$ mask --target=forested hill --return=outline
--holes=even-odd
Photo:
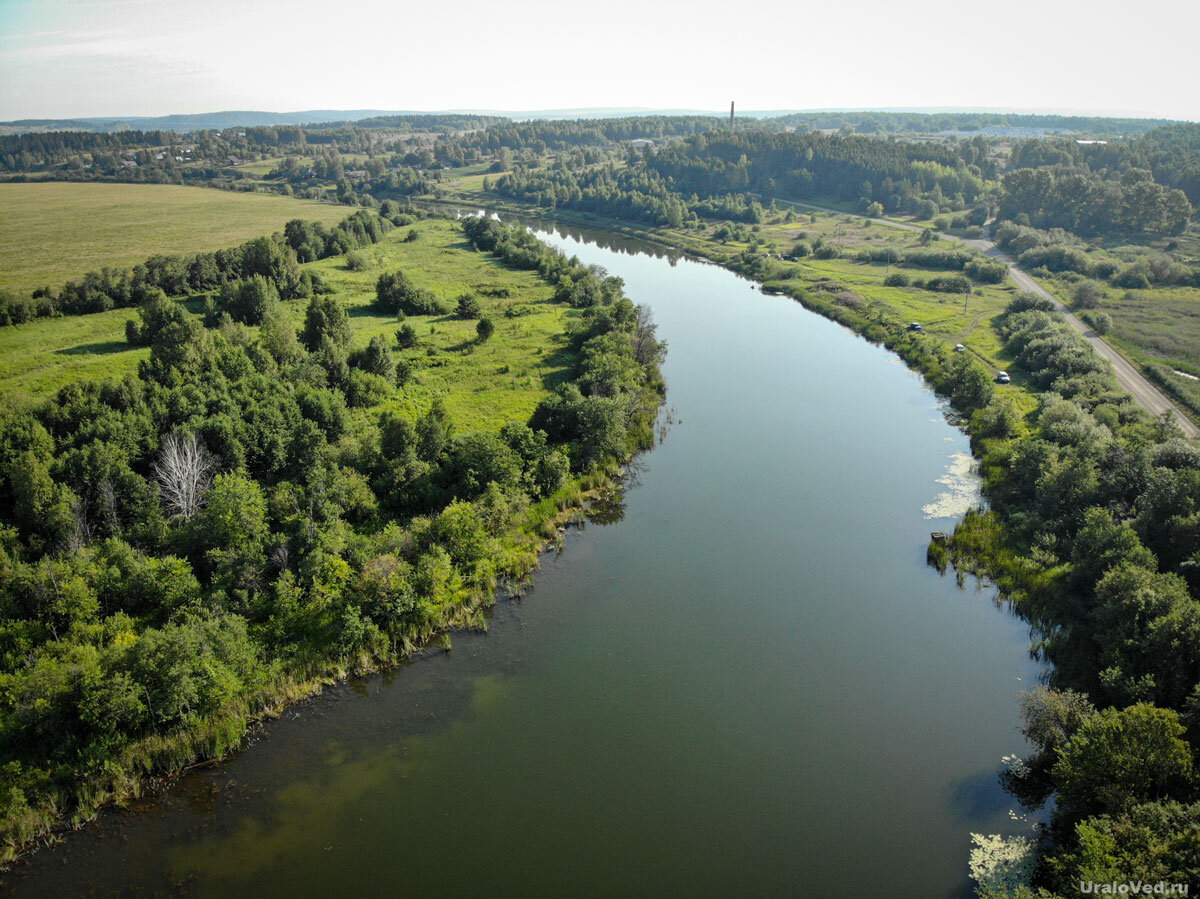
[[[395,122],[438,121],[453,127],[476,127],[465,123],[499,121],[502,117],[478,114],[427,113],[372,110],[312,110],[289,113],[250,111],[230,111],[195,114],[183,114],[149,117],[115,117],[64,119],[28,119],[0,122],[0,129],[15,132],[73,130],[106,133],[138,130],[190,132],[204,130],[218,130],[236,127],[260,127],[278,125],[314,125],[318,123],[335,123],[340,124],[385,118]]]
[[[799,197],[822,196],[855,199],[865,195],[885,197],[905,194],[904,185],[937,188],[948,197],[959,195],[969,204],[984,189],[982,174],[968,170],[968,163],[987,163],[969,144],[965,150],[942,144],[885,141],[866,137],[845,137],[820,134],[781,134],[750,131],[735,133],[722,132],[700,135],[663,149],[647,161],[647,166],[661,175],[673,179],[679,191],[703,196],[750,190]]]
[[[1040,132],[1049,134],[1067,132],[1098,137],[1138,135],[1165,124],[1168,120],[1012,113],[966,112],[910,112],[858,110],[801,112],[765,118],[768,125],[818,130],[845,130],[865,134],[913,133],[934,134],[945,131]]]

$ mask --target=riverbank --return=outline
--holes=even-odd
[[[184,731],[152,737],[126,748],[112,763],[119,773],[80,781],[74,807],[51,804],[8,822],[0,849],[0,872],[25,855],[91,822],[105,808],[139,797],[148,780],[169,782],[199,764],[219,762],[237,754],[255,728],[332,685],[394,667],[422,651],[440,644],[450,650],[449,635],[453,629],[483,627],[482,612],[527,584],[538,568],[541,552],[561,543],[566,529],[583,522],[594,508],[605,507],[623,492],[624,468],[615,465],[574,480],[530,509],[523,525],[504,536],[499,558],[506,566],[498,570],[501,583],[470,590],[462,601],[447,609],[442,619],[428,623],[421,631],[405,635],[403,641],[384,653],[363,652],[351,660],[337,659],[277,680],[218,715],[208,717]]]
[[[385,892],[399,882],[420,893],[654,894],[794,893],[797,883],[818,882],[846,895],[947,895],[966,886],[969,832],[1017,832],[995,774],[1000,757],[1022,749],[1014,729],[1017,690],[1039,677],[1022,621],[925,565],[923,546],[930,530],[951,530],[955,520],[925,511],[969,446],[943,416],[945,405],[895,355],[723,268],[603,234],[549,233],[537,232],[542,241],[624,280],[628,297],[651,305],[670,351],[664,366],[674,420],[670,437],[640,461],[620,512],[569,535],[564,554],[546,556],[526,598],[497,605],[486,634],[455,634],[453,653],[430,653],[397,676],[371,677],[270,725],[228,763],[196,770],[176,788],[120,811],[12,872],[13,897],[41,895],[69,882],[100,894],[114,888],[152,892],[181,881],[198,897],[270,893]],[[463,844],[471,846],[472,865],[460,865]]]
[[[1086,873],[1076,849],[1080,833],[1112,831],[1127,826],[1127,815],[1152,815],[1162,805],[1163,791],[1112,782],[1115,774],[1086,775],[1072,765],[1092,765],[1095,772],[1118,772],[1124,763],[1120,746],[1096,743],[1090,735],[1106,728],[1127,734],[1128,741],[1161,740],[1171,763],[1156,774],[1173,783],[1169,799],[1187,803],[1194,797],[1186,781],[1192,750],[1185,740],[1200,672],[1200,645],[1187,623],[1200,614],[1189,561],[1200,548],[1183,530],[1200,456],[1168,421],[1150,416],[1119,386],[1111,370],[1058,314],[1055,304],[1036,294],[1017,294],[993,326],[1027,379],[1021,387],[1033,405],[1022,410],[1011,403],[1015,391],[992,387],[990,373],[973,371],[952,348],[860,303],[846,303],[821,292],[796,290],[763,253],[726,254],[684,239],[684,248],[762,283],[765,291],[787,294],[809,308],[896,352],[957,408],[981,469],[991,509],[970,514],[956,526],[947,544],[929,546],[928,561],[944,572],[948,564],[996,585],[1032,626],[1036,657],[1052,663],[1051,690],[1032,693],[1024,713],[1035,753],[1014,763],[1004,777],[1027,809],[1039,809],[1052,794],[1058,801],[1039,842],[1013,843],[1012,851],[1023,856],[1037,849],[1048,872],[1036,882],[1065,894]],[[1079,705],[1078,719],[1053,746],[1038,732],[1039,709],[1057,703]],[[1147,589],[1166,598],[1148,622],[1137,617]],[[1156,831],[1153,840],[1184,840],[1189,823]],[[1071,764],[1057,762],[1059,744],[1069,749]],[[1137,871],[1151,863],[1149,854],[1135,862]],[[1154,737],[1135,735],[1150,725]],[[986,872],[980,886],[992,884]]]
[[[471,283],[475,318],[494,314],[501,323],[484,336],[465,316],[402,317],[399,364],[378,335],[363,350],[347,353],[351,325],[336,301],[311,300],[303,322],[312,330],[316,308],[334,335],[320,346],[326,375],[289,332],[288,309],[263,342],[282,349],[279,361],[230,321],[212,335],[178,311],[183,338],[201,357],[186,374],[203,386],[219,364],[218,388],[239,395],[247,421],[223,418],[225,433],[248,427],[262,413],[238,391],[274,392],[274,423],[294,421],[277,439],[285,450],[303,438],[306,468],[294,461],[297,447],[278,455],[281,474],[312,480],[306,487],[260,465],[235,437],[225,437],[239,463],[218,461],[216,442],[200,418],[198,444],[217,474],[193,523],[181,515],[165,521],[156,543],[80,537],[61,551],[42,543],[24,520],[5,534],[0,585],[11,610],[23,596],[69,577],[74,605],[35,608],[23,623],[30,652],[4,680],[13,701],[2,723],[13,759],[7,766],[0,862],[7,863],[60,827],[79,827],[106,805],[137,795],[144,778],[171,775],[200,761],[224,757],[243,743],[248,728],[334,681],[395,664],[456,627],[476,625],[501,583],[517,584],[537,567],[539,552],[565,525],[619,490],[623,463],[655,442],[654,422],[665,392],[653,324],[611,285],[587,310],[555,299],[542,265],[592,287],[590,276],[539,243],[522,245],[535,264],[511,267],[465,241],[459,225],[424,222],[406,241],[431,261],[412,277],[428,297]],[[123,414],[144,414],[148,431],[163,429],[139,403],[147,391],[180,403],[180,370],[158,381],[146,365],[124,383]],[[40,434],[51,453],[54,445],[42,424],[78,398],[66,392],[4,423],[8,434]],[[615,358],[627,363],[605,378],[605,397],[594,397],[582,379],[593,365],[609,365]],[[399,322],[365,303],[356,318],[391,334]],[[98,438],[58,424],[55,436],[91,449]],[[107,690],[129,692],[111,715],[94,720],[91,704],[114,702]],[[141,593],[123,601],[101,592],[139,577]],[[112,385],[81,384],[80,395],[111,396]],[[129,473],[156,465],[124,450]],[[56,727],[69,734],[44,751],[37,748]],[[363,355],[376,360],[367,379],[358,367]],[[121,528],[140,525],[132,516],[113,515]],[[530,414],[548,419],[537,432],[527,426]],[[343,303],[358,299],[352,291],[338,291]],[[101,402],[92,417],[114,414]],[[453,246],[435,246],[454,230]],[[156,343],[150,362],[164,364]],[[470,432],[454,434],[455,418]],[[227,395],[222,408],[240,409]],[[593,419],[569,418],[581,409]]]

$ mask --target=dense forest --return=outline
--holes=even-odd
[[[632,305],[618,280],[578,264],[536,241],[530,234],[489,220],[468,220],[461,226],[477,251],[490,253],[510,267],[535,271],[577,312],[562,339],[572,360],[571,375],[535,411],[531,420],[510,422],[499,433],[460,433],[439,400],[414,420],[387,410],[388,401],[404,393],[409,370],[399,357],[416,333],[399,312],[395,344],[374,337],[367,347],[351,347],[345,305],[336,296],[316,292],[298,330],[281,314],[279,296],[298,296],[302,261],[340,247],[338,234],[305,222],[292,223],[281,238],[238,248],[239,268],[202,254],[173,264],[177,277],[189,277],[198,260],[213,259],[218,282],[203,321],[167,296],[159,282],[140,280],[128,339],[150,348],[136,375],[117,382],[73,383],[33,409],[9,409],[0,417],[0,815],[7,856],[47,827],[70,818],[78,821],[108,798],[125,794],[145,775],[222,753],[243,735],[249,717],[306,691],[305,683],[336,673],[395,659],[491,598],[498,579],[526,574],[563,511],[580,504],[581,490],[604,481],[615,464],[652,440],[665,348],[646,309]],[[380,277],[378,301],[383,308],[406,309],[404,272]],[[273,261],[265,272],[246,267],[260,252]],[[494,325],[479,320],[478,341],[488,340]]]
[[[934,134],[945,131],[980,131],[984,129],[1004,130],[1008,129],[1035,130],[1047,132],[1070,132],[1097,137],[1137,135],[1164,124],[1163,120],[1008,113],[931,113],[860,110],[802,112],[767,118],[766,124],[816,130],[842,130],[865,134],[892,134],[905,133]]]

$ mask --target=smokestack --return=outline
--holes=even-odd
[[[734,114],[735,116],[734,107],[734,101],[731,101],[729,122],[729,126],[732,133],[735,127],[734,121],[735,123]]]

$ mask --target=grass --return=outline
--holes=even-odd
[[[1073,308],[1072,284],[1061,277],[1038,277],[1039,283],[1086,320],[1100,312],[1107,313],[1112,320],[1112,330],[1104,336],[1106,341],[1185,407],[1195,417],[1200,417],[1200,346],[1200,287],[1158,286],[1149,289],[1132,291],[1106,286],[1104,297],[1095,309],[1085,310]]]
[[[365,272],[349,272],[342,256],[312,264],[333,287],[350,312],[354,346],[365,346],[373,336],[382,335],[392,346],[399,324],[394,316],[378,314],[372,308],[375,282],[383,272],[402,268],[418,286],[428,288],[452,307],[460,294],[477,293],[484,311],[496,324],[495,334],[484,344],[476,342],[476,320],[460,320],[452,316],[410,316],[405,320],[418,331],[419,346],[396,353],[413,365],[414,379],[394,400],[395,407],[414,417],[425,412],[435,396],[441,396],[460,431],[493,430],[508,421],[526,420],[550,389],[568,376],[573,360],[562,352],[562,335],[571,311],[553,301],[553,291],[534,272],[509,270],[492,256],[474,251],[455,222],[433,218],[416,223],[417,241],[405,242],[409,227],[394,230],[380,245],[359,251],[371,261]],[[297,323],[303,319],[304,300],[288,304]],[[511,297],[487,297],[481,290],[506,287]],[[514,318],[504,315],[509,308],[529,312]]]
[[[487,170],[488,166],[475,166],[452,170],[455,174],[448,174],[443,184],[445,188],[460,193],[471,195],[483,195],[483,181],[488,180],[494,182],[505,173],[493,173]],[[482,169],[482,171],[473,171],[477,169]]]
[[[46,182],[0,184],[0,288],[26,293],[45,284],[54,287],[103,266],[130,267],[157,253],[192,253],[229,247],[256,236],[279,230],[291,218],[319,220],[329,224],[342,220],[352,209],[258,193],[241,193],[172,185]]]
[[[38,320],[27,324],[0,328],[0,394],[11,400],[50,394],[66,384],[84,380],[118,378],[135,369],[140,360],[148,355],[148,349],[130,347],[125,340],[125,322],[136,315],[135,310],[121,309],[98,314]]]
[[[409,317],[419,336],[418,347],[394,353],[412,363],[414,379],[389,402],[412,418],[424,413],[437,395],[442,397],[460,431],[495,430],[508,421],[527,420],[540,400],[569,373],[573,360],[562,351],[562,335],[572,311],[552,301],[553,291],[533,272],[511,270],[489,255],[472,250],[456,223],[432,218],[416,223],[417,241],[405,242],[409,227],[392,230],[381,244],[358,251],[369,259],[368,269],[357,273],[347,270],[344,255],[309,264],[329,282],[350,313],[354,346],[365,346],[373,336],[382,335],[394,349],[394,333],[400,325],[394,316],[377,314],[372,308],[375,281],[382,272],[403,269],[420,286],[428,288],[452,306],[461,293],[478,293],[484,311],[497,325],[493,337],[482,345],[476,341],[475,320],[460,320],[451,315]],[[0,396],[20,404],[52,393],[65,384],[81,380],[117,378],[133,370],[149,351],[129,347],[124,336],[125,321],[136,316],[136,310],[124,309],[99,314],[48,319],[0,329]],[[307,300],[295,300],[284,303],[299,329]],[[510,297],[488,297],[481,290],[504,287]],[[515,317],[505,316],[510,308],[528,313]],[[188,305],[197,315],[199,301]]]
[[[889,271],[920,279],[957,273],[878,264],[861,264],[846,256],[822,261],[810,256],[794,263],[780,263],[791,275],[792,284],[807,290],[845,287],[860,295],[869,306],[890,317],[920,322],[928,335],[941,337],[951,345],[961,343],[986,365],[994,369],[1009,369],[1012,358],[1004,350],[993,325],[1017,291],[1010,281],[1000,285],[977,285],[968,297],[918,289],[886,286],[883,282]],[[920,248],[919,233],[842,215],[818,213],[814,222],[806,213],[800,221],[763,224],[755,235],[776,253],[788,254],[798,239],[811,243],[818,237],[849,255],[863,248],[893,247],[899,253]],[[720,243],[711,236],[718,226],[707,226],[698,242],[695,232],[675,231],[663,232],[679,243],[694,245],[708,255],[739,252],[748,248],[748,244],[736,242]]]

